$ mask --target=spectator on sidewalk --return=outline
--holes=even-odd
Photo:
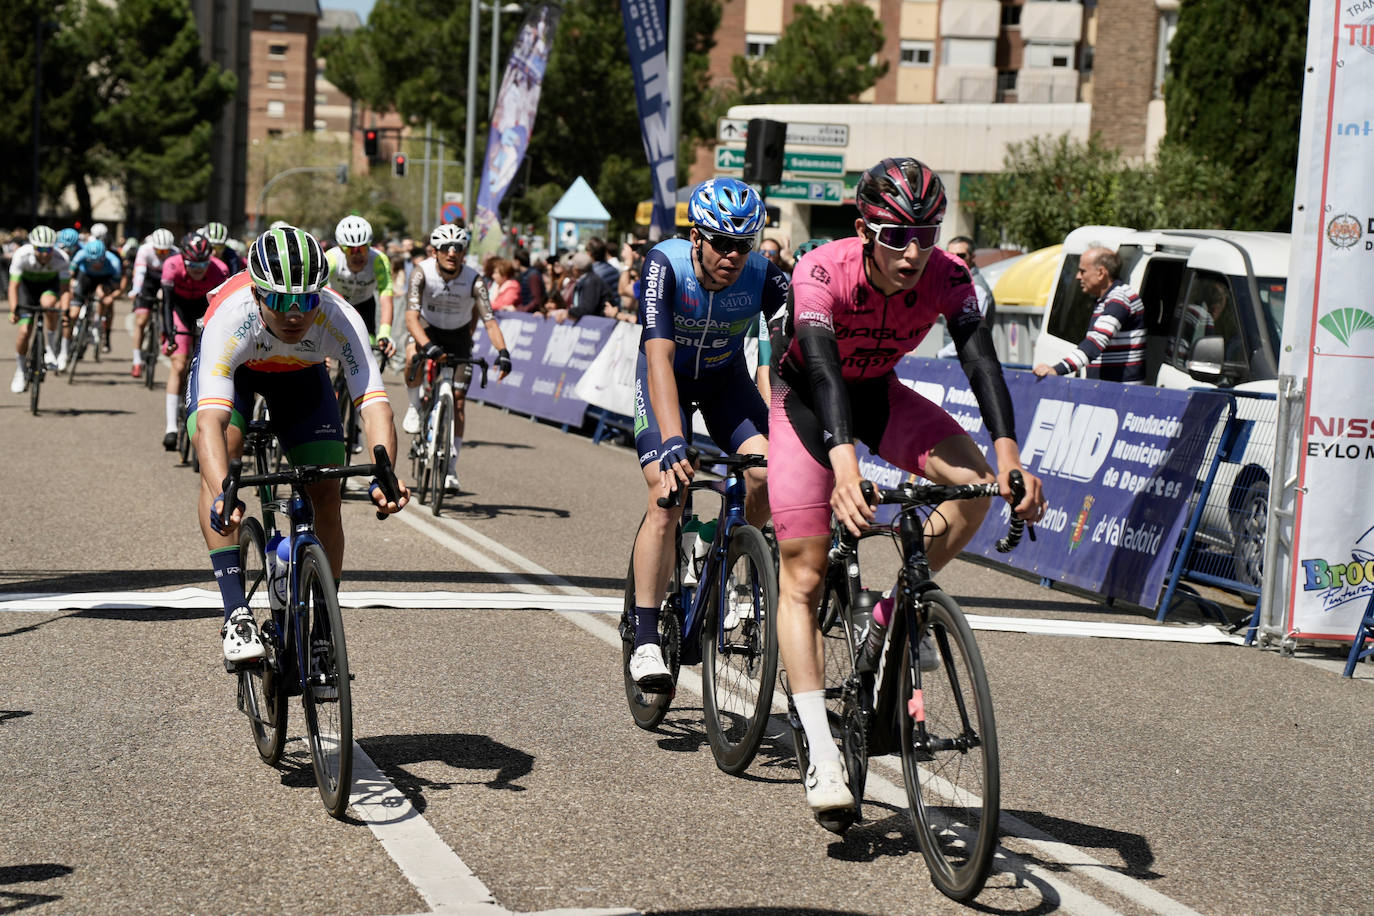
[[[1120,276],[1122,261],[1116,251],[1095,245],[1080,257],[1077,277],[1083,292],[1098,299],[1085,337],[1076,349],[1053,366],[1041,362],[1032,369],[1040,379],[1051,374],[1066,375],[1089,366],[1089,376],[1128,384],[1143,384],[1145,379],[1146,328],[1144,306],[1138,294]]]

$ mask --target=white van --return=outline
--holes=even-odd
[[[1075,275],[1082,253],[1097,244],[1115,250],[1123,259],[1122,275],[1141,296],[1148,317],[1146,383],[1169,388],[1216,387],[1242,392],[1275,393],[1290,249],[1289,234],[1214,230],[1136,230],[1124,227],[1090,226],[1074,230],[1065,239],[1063,260],[1034,349],[1034,362],[1054,364],[1077,347],[1085,335],[1095,302],[1080,289]],[[1238,402],[1240,417],[1259,420],[1238,463],[1222,463],[1198,532],[1209,545],[1229,551],[1235,558],[1234,579],[1259,589],[1273,455],[1274,402],[1242,397]]]

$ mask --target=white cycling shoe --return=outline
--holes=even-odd
[[[446,492],[456,494],[461,493],[459,477],[453,473],[449,473],[445,475],[444,486]]]
[[[242,663],[262,658],[265,654],[252,613],[246,608],[237,608],[230,616],[221,629],[221,636],[223,640],[223,651],[225,660],[232,663]]]
[[[10,387],[10,391],[14,394],[23,394],[27,386],[26,379],[22,366],[16,369]]]
[[[846,768],[842,760],[830,760],[811,763],[804,778],[807,802],[815,814],[853,808],[855,803],[848,785]]]
[[[402,421],[402,427],[405,432],[409,434],[415,434],[419,433],[421,427],[419,413],[413,405],[408,407]]]
[[[629,668],[631,676],[642,690],[653,691],[666,691],[672,687],[672,677],[663,658],[660,646],[652,643],[647,643],[635,649],[630,659]]]

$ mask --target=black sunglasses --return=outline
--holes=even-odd
[[[747,253],[753,248],[755,241],[752,237],[742,238],[711,233],[698,227],[696,231],[719,254],[723,256],[733,253]]]

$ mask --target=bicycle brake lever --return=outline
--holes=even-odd
[[[374,475],[384,496],[388,502],[399,502],[399,485],[394,473],[394,469],[385,447],[381,445],[376,445],[373,452],[375,464]],[[385,520],[389,514],[380,511],[376,513],[378,520]]]

